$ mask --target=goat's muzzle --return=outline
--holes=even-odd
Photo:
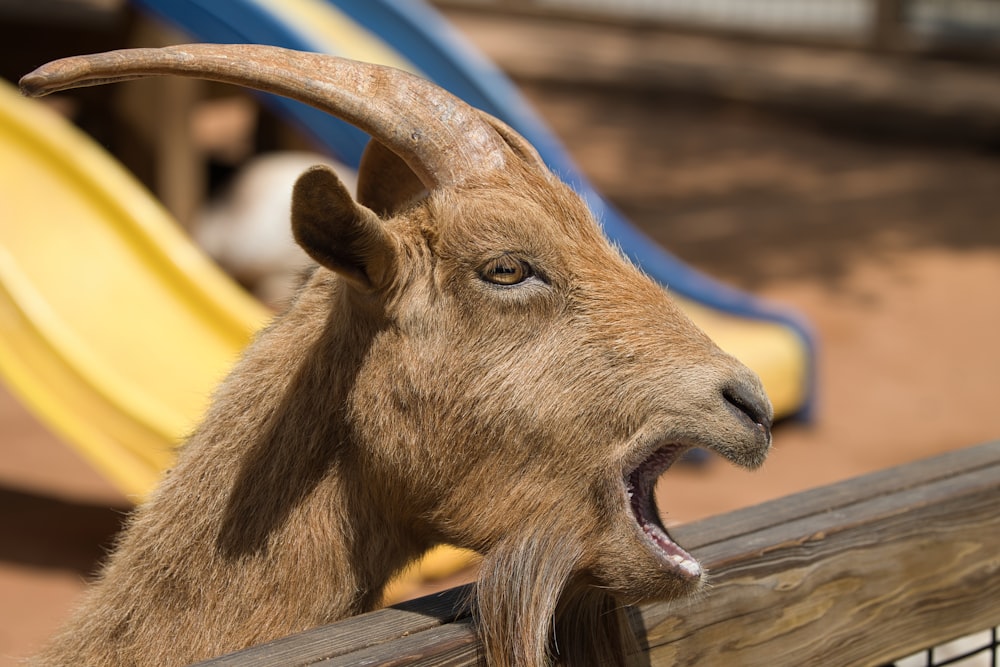
[[[692,448],[701,447],[717,453],[738,466],[753,469],[761,466],[770,448],[773,411],[758,378],[741,367],[734,377],[721,383],[708,402],[712,405],[704,415],[704,426],[699,433],[681,433],[667,425],[661,426],[650,424],[633,439],[634,453],[624,468],[623,485],[628,507],[635,524],[633,532],[652,557],[660,572],[669,576],[683,591],[697,587],[703,576],[703,569],[696,559],[672,539],[660,516],[655,497],[655,487],[660,476]]]
[[[773,409],[756,375],[746,371],[734,380],[724,384],[720,390],[722,404],[735,423],[732,436],[711,444],[709,448],[715,451],[736,465],[752,470],[758,468],[763,464],[771,446],[771,430],[773,423]]]
[[[769,402],[759,391],[755,391],[743,383],[735,383],[722,389],[722,397],[736,413],[739,418],[748,420],[748,426],[757,431],[768,441],[770,440],[770,431],[773,424],[773,411]]]

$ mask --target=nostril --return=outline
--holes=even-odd
[[[768,430],[772,427],[773,420],[771,408],[767,400],[743,385],[738,384],[724,387],[722,393],[725,400],[745,415],[754,423],[762,426]]]

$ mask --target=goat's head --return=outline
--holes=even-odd
[[[388,490],[385,511],[400,511],[429,538],[473,548],[486,555],[480,589],[485,627],[506,612],[510,629],[539,622],[543,650],[551,616],[564,589],[601,590],[627,602],[666,598],[694,591],[703,577],[697,561],[671,540],[657,515],[653,489],[657,476],[690,447],[704,447],[750,469],[761,464],[770,445],[771,408],[756,375],[714,345],[657,286],[607,242],[582,200],[552,175],[531,146],[508,127],[419,78],[396,70],[268,47],[192,45],[73,58],[47,66],[21,81],[28,94],[170,72],[231,82],[282,94],[313,104],[360,127],[375,137],[361,165],[357,202],[328,168],[316,167],[300,177],[293,196],[293,227],[297,240],[321,266],[306,289],[336,290],[350,307],[378,322],[368,334],[368,350],[344,409],[364,450],[357,453],[365,474]],[[502,587],[524,589],[496,603]],[[485,608],[493,604],[519,605],[504,612]]]

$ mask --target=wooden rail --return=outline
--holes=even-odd
[[[802,666],[877,665],[969,633],[1000,624],[1000,441],[848,480],[674,529],[677,540],[694,552],[713,573],[709,593],[695,600],[650,605],[634,610],[633,619],[645,651],[634,658],[637,665],[681,665]],[[203,663],[216,667],[391,665],[475,665],[477,646],[468,616],[461,611],[469,590],[464,587],[358,617]]]

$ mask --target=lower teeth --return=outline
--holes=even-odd
[[[694,560],[677,553],[666,554],[667,559],[690,576],[700,576],[701,572],[700,564]],[[672,542],[665,544],[661,535],[652,526],[644,525],[643,529],[647,536],[665,552],[670,550],[669,547],[677,547]]]

